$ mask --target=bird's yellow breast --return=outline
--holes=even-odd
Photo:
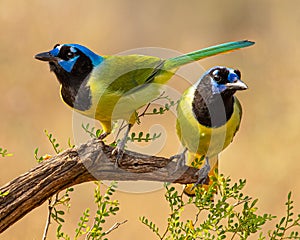
[[[178,135],[182,142],[183,146],[187,147],[190,152],[198,154],[202,156],[211,157],[215,156],[228,146],[233,139],[234,136],[239,127],[242,113],[240,104],[237,98],[234,96],[234,110],[232,115],[228,121],[223,125],[219,127],[207,127],[203,125],[199,124],[193,113],[192,108],[192,103],[194,95],[194,90],[192,86],[184,93],[180,102],[179,103],[177,113],[178,113],[176,127]]]

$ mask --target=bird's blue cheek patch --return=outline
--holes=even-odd
[[[227,89],[227,87],[223,84],[219,84],[213,81],[212,84],[212,93],[215,94],[219,94]]]
[[[59,60],[58,62],[59,64],[65,71],[70,72],[71,72],[73,68],[75,63],[79,56],[77,56],[67,61],[65,60]]]
[[[239,78],[237,74],[233,73],[229,73],[228,77],[228,81],[231,83],[235,82],[235,81],[239,80]]]

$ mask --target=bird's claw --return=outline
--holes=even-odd
[[[208,180],[208,175],[210,171],[211,168],[209,162],[208,158],[206,158],[206,160],[205,164],[194,174],[198,176],[198,179],[197,182],[193,185],[196,186],[200,184],[206,184]]]
[[[175,155],[171,157],[170,156],[170,160],[178,159],[177,160],[176,167],[173,173],[177,172],[180,169],[185,166],[185,159],[186,161],[185,155],[186,151],[185,149],[182,153]]]
[[[120,161],[122,158],[124,153],[125,143],[126,142],[120,141],[118,145],[117,145],[114,150],[113,148],[112,155],[116,157],[114,165],[116,169],[117,168],[120,166]]]
[[[115,166],[115,168],[118,168],[120,165],[120,160],[122,159],[124,152],[125,146],[127,141],[128,135],[132,126],[132,124],[128,124],[128,126],[123,138],[121,140],[117,145],[113,151],[112,150],[112,155],[116,155]]]
[[[124,153],[124,150],[121,149],[117,147],[112,151],[112,155],[116,155],[116,158],[114,164],[115,168],[118,168],[120,165],[120,160],[121,160]]]

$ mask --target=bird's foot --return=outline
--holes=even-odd
[[[181,153],[170,157],[170,160],[174,160],[175,158],[177,160],[176,165],[176,167],[173,173],[177,172],[180,169],[185,166],[185,162],[186,160],[185,156],[187,149],[186,149]]]
[[[116,155],[115,166],[115,168],[118,168],[120,165],[120,160],[122,159],[124,152],[125,147],[128,137],[130,130],[132,126],[132,124],[128,124],[128,126],[124,135],[124,136],[112,152],[112,155]]]
[[[126,140],[125,142],[123,138],[117,145],[113,151],[112,150],[112,155],[115,155],[116,157],[115,163],[114,164],[115,168],[118,168],[119,166],[120,160],[122,159],[124,152],[124,147],[125,149]]]
[[[211,168],[210,166],[208,157],[206,157],[205,164],[197,171],[195,175],[199,176],[197,181],[194,185],[194,187],[200,184],[204,184],[207,183],[208,179],[208,173],[209,173]]]

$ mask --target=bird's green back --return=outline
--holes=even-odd
[[[103,62],[93,74],[92,76],[93,82],[97,82],[96,84],[102,88],[104,88],[109,92],[119,92],[121,95],[129,91],[134,91],[134,89],[138,88],[147,83],[154,82],[164,84],[171,78],[175,71],[169,72],[165,71],[162,66],[165,61],[157,57],[150,56],[136,55],[128,55],[126,56],[105,56]],[[159,80],[155,81],[157,76],[160,76]]]

